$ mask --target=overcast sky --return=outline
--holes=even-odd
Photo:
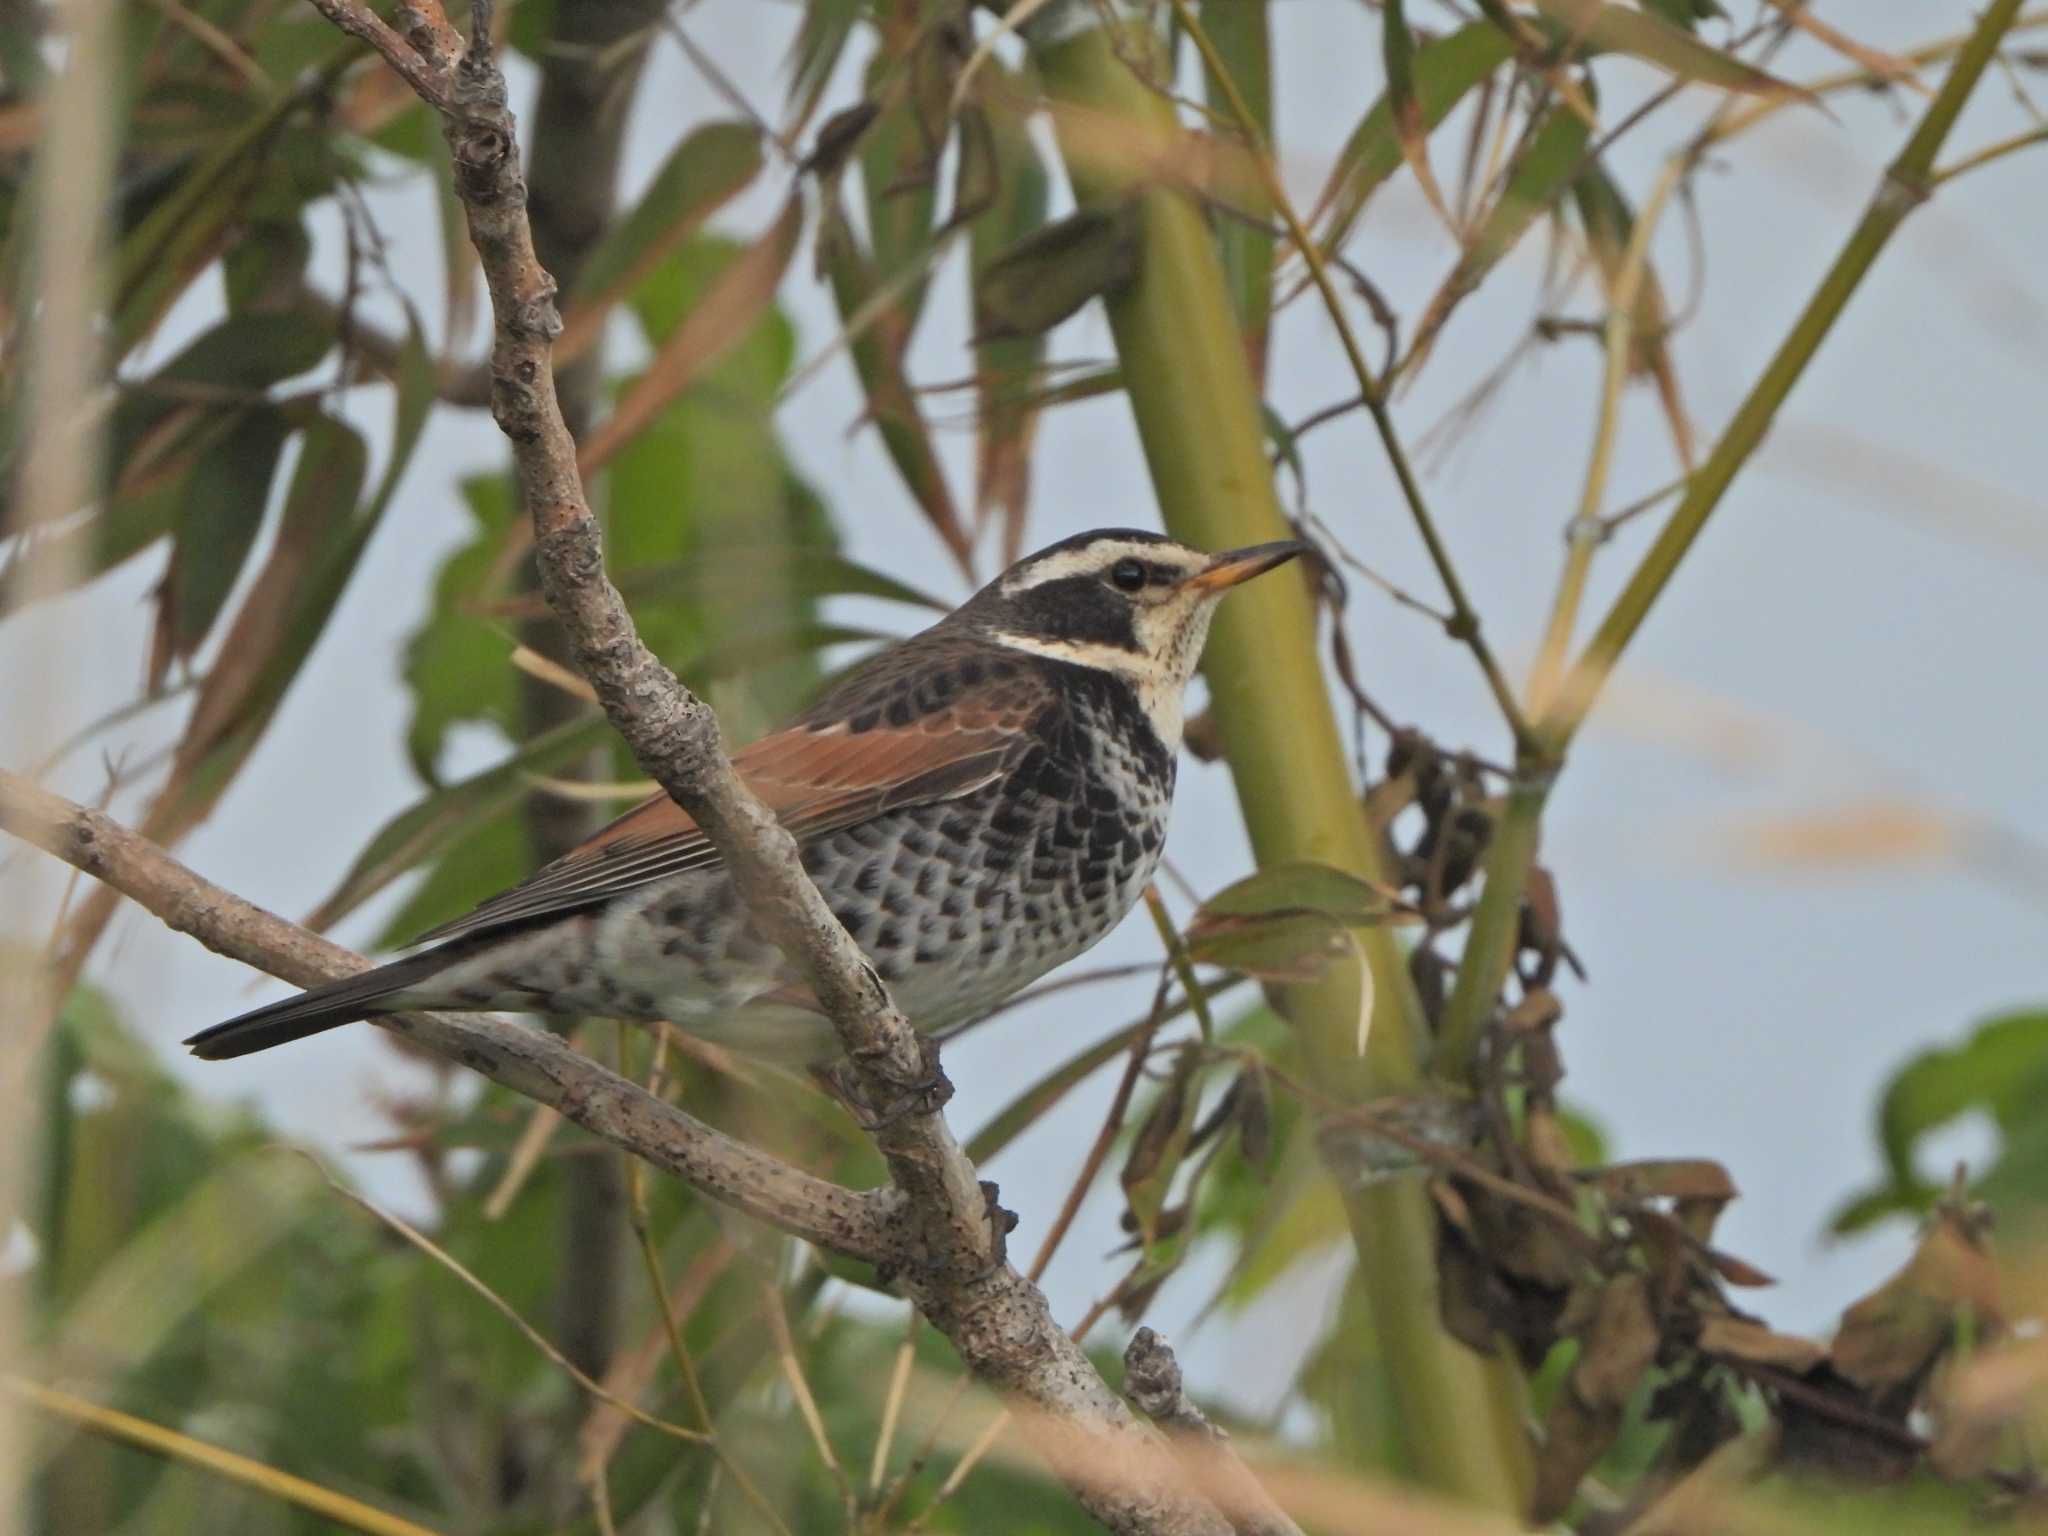
[[[1878,1171],[1871,1116],[1878,1086],[1916,1048],[1953,1039],[1988,1011],[2048,998],[2043,888],[1937,856],[1820,870],[1744,863],[1754,823],[1884,802],[2048,846],[2041,671],[2047,562],[2048,156],[2037,151],[1945,188],[1888,251],[1645,629],[1555,794],[1544,850],[1591,982],[1564,986],[1569,1097],[1607,1129],[1618,1156],[1713,1156],[1741,1186],[1720,1239],[1784,1282],[1753,1300],[1779,1326],[1818,1330],[1905,1252],[1904,1226],[1837,1250],[1821,1243],[1828,1211]],[[438,420],[339,615],[262,749],[184,855],[205,874],[281,912],[300,916],[331,888],[367,835],[419,792],[404,761],[397,654],[441,555],[466,532],[452,482],[503,454],[484,415]],[[1693,422],[1709,444],[1809,293],[1906,130],[1894,104],[1844,96],[1827,113],[1793,110],[1733,146],[1701,180],[1705,296],[1674,350]],[[1590,341],[1538,349],[1426,488],[1492,638],[1520,675],[1546,613],[1586,460],[1600,363]],[[937,593],[965,593],[859,416],[859,389],[840,358],[790,401],[779,418],[788,449],[834,507],[851,553]],[[1274,7],[1284,168],[1309,197],[1380,79],[1376,20],[1350,0],[1292,0]],[[368,1090],[401,1074],[367,1026],[243,1062],[179,1067],[210,1094],[259,1096],[282,1125],[333,1146],[377,1134]],[[145,640],[153,555],[56,610],[0,629],[9,691],[32,651],[71,647],[56,730],[79,726],[132,696]],[[1504,739],[1466,653],[1362,585],[1349,622],[1369,689],[1398,716],[1503,757]],[[1158,524],[1125,404],[1112,398],[1054,412],[1037,452],[1034,543],[1102,524]],[[94,968],[170,1058],[177,1038],[281,990],[133,915],[115,926]],[[1351,549],[1418,596],[1438,592],[1364,417],[1350,417],[1306,441],[1311,507]],[[1144,1008],[1144,983],[1008,1018],[949,1053],[955,1127],[970,1132],[1033,1070]],[[1413,442],[1527,329],[1541,266],[1537,240],[1457,315],[1397,418]],[[1405,176],[1379,197],[1351,253],[1409,316],[1443,278],[1455,253]],[[1051,1217],[1111,1087],[1100,1081],[992,1167],[1029,1248]],[[1197,889],[1213,889],[1249,868],[1240,822],[1222,769],[1186,764],[1168,857]],[[758,103],[776,105],[794,7],[712,0],[692,12],[692,31]],[[1281,322],[1269,395],[1288,419],[1348,395],[1353,386],[1311,305]],[[670,44],[661,47],[630,145],[628,184],[641,186],[687,120],[722,113]],[[1117,1207],[1110,1193],[1092,1203],[1048,1280],[1057,1314],[1076,1317],[1103,1284]],[[1648,394],[1631,395],[1611,484],[1616,505],[1673,477],[1670,445]],[[1969,25],[1967,6],[1872,1],[1839,18],[1865,41],[1894,48]],[[965,297],[954,269],[929,299],[912,371],[927,382],[961,376]],[[1243,1330],[1208,1329],[1189,1363],[1195,1380],[1275,1388],[1257,1318]],[[1695,89],[1623,145],[1614,162],[1636,196],[1714,98]],[[438,293],[438,259],[425,206],[384,194],[379,212],[422,306]],[[2011,90],[1991,76],[1951,143],[1966,148],[2026,125]],[[1648,539],[1650,519],[1600,556],[1587,611],[1598,614]],[[792,305],[806,356],[837,330],[826,295],[801,284]],[[1059,356],[1106,359],[1111,338],[1094,308],[1058,333]],[[1082,963],[1154,959],[1157,942],[1140,918]],[[1692,263],[1676,218],[1655,247],[1668,289],[1683,295]],[[720,220],[735,233],[759,228],[782,191],[774,177]],[[1170,1286],[1157,1312],[1168,1333],[1207,1296],[1200,1277]],[[388,1159],[353,1164],[374,1191],[414,1198]],[[957,492],[971,486],[971,437],[943,442]],[[1838,67],[1804,44],[1779,61],[1797,79]],[[338,931],[364,943],[392,908],[387,895]],[[1614,74],[1609,118],[1657,77]],[[146,721],[108,740],[137,753],[167,737]],[[97,764],[88,754],[57,787],[92,795]],[[472,732],[464,762],[481,767],[502,745]],[[211,294],[180,311],[181,335],[208,318]],[[381,436],[385,404],[370,395],[360,419]],[[1287,1299],[1302,1306],[1328,1274],[1304,1276]]]

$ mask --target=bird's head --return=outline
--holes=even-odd
[[[1197,665],[1216,605],[1231,588],[1295,557],[1307,547],[1290,540],[1213,554],[1150,532],[1112,528],[1074,536],[1024,558],[968,601],[956,616],[989,640],[1014,649],[1115,674],[1132,685],[1158,733],[1168,746],[1177,746],[1181,732],[1181,696]]]

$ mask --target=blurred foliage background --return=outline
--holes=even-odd
[[[1841,239],[1867,265],[1919,194],[2041,142],[2042,13],[1945,7],[1910,52],[1860,42],[1856,19],[1781,0],[1730,15],[1709,0],[1383,3],[1352,94],[1317,108],[1355,127],[1312,186],[1278,144],[1268,1],[976,7],[945,0],[804,0],[778,99],[748,100],[717,62],[731,8],[632,0],[524,0],[497,13],[523,105],[537,244],[561,286],[563,399],[641,632],[743,739],[788,713],[830,672],[944,605],[843,541],[856,509],[797,471],[778,412],[823,367],[850,367],[904,498],[965,577],[1030,548],[1039,423],[1075,401],[1129,397],[1170,530],[1208,542],[1271,536],[1284,515],[1327,551],[1310,622],[1281,596],[1221,623],[1190,750],[1231,767],[1261,867],[1160,919],[1154,1004],[1069,1059],[1033,1063],[971,1148],[993,1158],[1087,1077],[1124,1075],[1074,1197],[1117,1206],[1129,1245],[1106,1259],[1087,1330],[1106,1371],[1169,1278],[1201,1278],[1204,1317],[1241,1314],[1310,1258],[1356,1253],[1282,1400],[1261,1423],[1218,1412],[1309,1530],[1508,1530],[1528,1515],[1583,1531],[1939,1529],[2037,1516],[2038,1223],[2048,1156],[2032,1110],[2048,1080],[2048,1013],[2019,1010],[1930,1042],[1882,1097],[1878,1183],[1842,1193],[1840,1231],[1907,1213],[1924,1236],[1824,1342],[1775,1332],[1755,1314],[1763,1273],[1713,1240],[1734,1183],[1706,1159],[1612,1163],[1592,1107],[1567,1102],[1557,1033],[1576,960],[1535,829],[1564,748],[1628,631],[1571,651],[1593,558],[1643,573],[1646,608],[1687,550],[1634,535],[1701,522],[1756,443],[1693,421],[1679,357],[1698,273],[1663,270],[1658,220],[1744,221],[1741,193],[1694,198],[1719,149],[1772,116],[1875,95],[1896,107],[1902,188]],[[116,902],[81,885],[45,949],[11,954],[17,1189],[0,1260],[19,1338],[5,1366],[28,1531],[1069,1531],[1089,1524],[877,1278],[760,1232],[437,1063],[384,1105],[379,1145],[416,1166],[433,1214],[418,1230],[359,1202],[255,1111],[206,1103],[165,1072],[115,999],[83,978]],[[418,781],[308,919],[324,929],[404,883],[378,942],[393,946],[519,878],[639,791],[533,596],[522,512],[503,470],[424,486],[415,453],[435,422],[488,407],[487,315],[434,122],[397,79],[296,0],[0,2],[0,450],[6,619],[140,561],[154,569],[151,634],[131,704],[74,740],[10,742],[9,770],[40,775],[107,749],[104,795],[174,846],[222,803],[409,496],[459,497],[472,522],[409,628],[404,749]],[[1532,347],[1601,347],[1591,462],[1533,675],[1510,682],[1461,590],[1391,590],[1308,505],[1301,444],[1334,420],[1372,420],[1426,538],[1437,537],[1391,417],[1462,307],[1513,259],[1542,264],[1541,311],[1425,448],[1453,465]],[[687,1042],[583,1021],[579,1041],[704,1116],[855,1185],[881,1177],[867,1142],[802,1083]],[[1345,606],[1388,597],[1434,615],[1489,676],[1505,718],[1475,744],[1382,710],[1346,639]],[[64,263],[92,273],[92,479],[74,499],[38,504]],[[1409,185],[1457,250],[1435,289],[1397,307],[1350,255],[1379,195]],[[1276,317],[1292,311],[1356,370],[1357,396],[1292,419],[1271,405]],[[655,52],[686,56],[696,83],[644,188],[620,198],[623,131]],[[1830,859],[1954,829],[1840,815],[1786,828],[1757,857]],[[439,214],[439,271],[394,270],[384,223],[399,194]],[[941,369],[912,374],[911,344],[932,305],[965,301],[969,339]],[[1670,484],[1635,502],[1609,490],[1616,435],[1667,454]],[[1997,122],[1942,150],[1942,82],[2001,98]],[[1987,1156],[1951,1180],[1926,1151],[1960,1120],[1993,1127]],[[1100,301],[1116,355],[1079,360],[1047,339]],[[104,251],[66,249],[53,211],[83,198],[104,222]],[[798,338],[789,295],[827,290],[841,330]],[[167,751],[119,754],[121,728],[142,716],[178,720]],[[1652,177],[1624,174],[1612,147],[1656,133],[1669,148]],[[972,476],[950,475],[939,435],[967,420]],[[1073,1210],[1018,1234],[1043,1267]],[[80,92],[98,105],[108,140],[63,130]],[[486,767],[452,747],[483,728],[502,749]],[[722,215],[740,198],[768,212],[739,235]],[[1769,418],[1798,368],[1749,394]],[[1835,324],[1822,284],[1808,343]]]

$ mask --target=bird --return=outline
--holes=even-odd
[[[1218,603],[1233,588],[1305,552],[1294,540],[1211,553],[1146,530],[1102,529],[1067,538],[1022,559],[930,628],[885,648],[830,687],[789,726],[735,752],[733,766],[796,838],[803,867],[924,1038],[941,1039],[1104,938],[1140,899],[1162,855],[1182,733],[1184,699]],[[721,859],[690,815],[658,793],[517,885],[422,938],[412,954],[206,1028],[184,1042],[201,1059],[238,1058],[361,1019],[450,1007],[663,1021],[756,1057],[815,1070],[839,1057],[838,1038],[795,967],[753,924]]]

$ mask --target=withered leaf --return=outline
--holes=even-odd
[[[1534,1520],[1542,1522],[1557,1518],[1571,1505],[1581,1479],[1614,1440],[1622,1424],[1626,1404],[1657,1355],[1661,1339],[1645,1276],[1626,1272],[1612,1278],[1601,1290],[1565,1390],[1556,1394],[1548,1420],[1533,1507]]]
[[[1194,1050],[1180,1051],[1168,1083],[1139,1126],[1119,1178],[1125,1193],[1129,1225],[1148,1249],[1161,1235],[1165,1199],[1187,1149],[1196,1097],[1193,1087],[1202,1060]]]
[[[1957,1322],[1966,1312],[1995,1325],[2000,1310],[1998,1276],[1984,1239],[1952,1205],[1940,1208],[1908,1265],[1877,1290],[1851,1305],[1845,1312],[1833,1346],[1834,1367],[1849,1381],[1876,1392],[1917,1379],[1949,1346]]]
[[[1761,1323],[1728,1315],[1709,1316],[1701,1326],[1697,1347],[1705,1354],[1742,1363],[1767,1366],[1803,1375],[1828,1358],[1828,1349],[1812,1340],[1776,1332]]]
[[[1605,1194],[1616,1200],[1638,1200],[1656,1198],[1726,1202],[1735,1198],[1739,1192],[1723,1165],[1708,1159],[1651,1159],[1607,1165],[1588,1174]]]
[[[1618,1409],[1626,1403],[1657,1354],[1661,1340],[1645,1277],[1635,1272],[1616,1275],[1602,1289],[1593,1321],[1584,1337],[1582,1352],[1570,1376],[1572,1389],[1589,1407]]]

